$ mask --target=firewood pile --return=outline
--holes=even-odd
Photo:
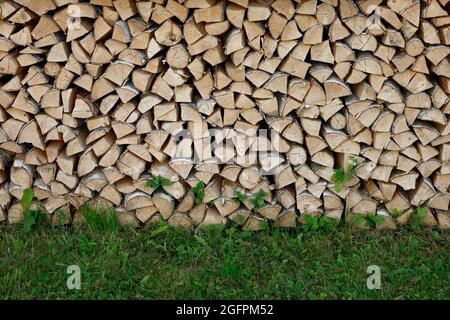
[[[192,227],[227,223],[230,219],[247,230],[259,230],[266,221],[284,227],[293,227],[309,216],[326,216],[337,220],[359,216],[384,216],[379,228],[392,228],[405,223],[419,209],[426,211],[422,224],[450,228],[450,136],[450,0],[158,0],[146,1],[124,0],[0,0],[0,220],[15,224],[23,218],[20,200],[25,189],[32,188],[36,199],[55,224],[82,221],[82,204],[115,208],[122,223],[134,225],[151,225],[163,219],[173,226]]]

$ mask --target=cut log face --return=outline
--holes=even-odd
[[[416,1],[295,0],[232,0],[228,1],[172,0],[139,1],[135,0],[27,1],[19,0],[0,3],[0,221],[19,222],[22,218],[19,201],[25,188],[32,188],[55,224],[68,224],[80,220],[79,208],[87,201],[116,208],[122,224],[149,226],[165,219],[172,226],[190,229],[233,221],[244,229],[260,231],[266,221],[284,227],[295,227],[298,221],[305,222],[304,215],[323,215],[339,220],[344,212],[354,215],[372,213],[386,217],[380,228],[394,229],[397,223],[406,223],[417,207],[427,207],[424,225],[449,228],[450,176],[450,2],[446,0]],[[337,182],[337,167],[347,171],[350,161],[356,161],[350,178]],[[161,179],[167,183],[155,189],[146,186],[149,179]],[[393,217],[395,210],[404,213],[399,217]]]

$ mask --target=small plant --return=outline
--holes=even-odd
[[[365,220],[363,216],[359,215],[355,215],[352,220],[354,224],[358,226],[362,226],[364,224]]]
[[[335,169],[333,175],[332,174],[331,179],[335,184],[335,189],[338,193],[339,192],[343,189],[343,184],[351,179],[354,173],[354,170],[357,165],[357,161],[355,157],[354,155],[350,156],[350,162],[347,167],[347,171],[345,172],[343,168],[339,168]]]
[[[240,214],[242,213],[237,213],[235,218],[235,222],[239,225],[242,225],[245,221],[246,220],[244,215]]]
[[[267,192],[262,189],[261,189],[251,198],[251,202],[254,207],[252,211],[256,211],[264,206],[264,199],[268,194]]]
[[[172,181],[159,175],[153,177],[149,180],[147,181],[146,186],[149,187],[150,187],[156,191],[154,192],[165,192],[163,188],[164,186],[168,186],[172,185]]]
[[[396,219],[403,215],[405,211],[403,210],[397,209],[395,208],[392,212],[391,214],[392,218]]]
[[[373,229],[374,229],[380,224],[384,221],[384,217],[380,215],[376,215],[373,213],[369,212],[365,218],[366,221],[369,226]]]
[[[324,232],[329,232],[333,231],[336,225],[335,220],[329,217],[323,216],[319,216],[305,215],[304,217],[305,223],[303,227],[306,232],[317,232],[315,231]]]
[[[411,214],[411,215],[409,218],[409,222],[413,225],[418,226],[424,219],[426,215],[426,209],[423,207],[417,207]]]
[[[235,195],[234,200],[237,202],[241,204],[246,200],[247,196],[244,194],[238,191],[235,191],[234,195],[234,197]]]
[[[362,226],[365,222],[370,228],[374,229],[380,224],[384,221],[384,217],[379,215],[377,215],[371,212],[368,212],[366,216],[361,215],[357,214],[358,215],[353,216],[353,223],[358,226]]]
[[[35,210],[31,210],[31,206],[34,196],[32,189],[28,188],[23,191],[21,202],[23,218],[22,225],[22,231],[26,233],[30,232],[33,229],[37,227],[42,225],[47,222],[47,216],[44,211],[39,209]]]
[[[203,199],[205,195],[205,185],[203,181],[199,181],[192,189],[192,191],[194,195],[195,203],[198,204],[202,203]]]
[[[31,189],[28,188],[23,191],[21,202],[22,210],[25,211],[29,211],[31,206],[34,195],[32,189]]]

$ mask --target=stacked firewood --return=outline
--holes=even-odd
[[[393,228],[406,222],[419,208],[426,211],[422,224],[450,228],[450,27],[450,0],[102,0],[1,0],[0,5],[0,221],[17,222],[23,218],[20,200],[25,189],[32,188],[36,199],[55,224],[79,221],[82,204],[115,208],[121,222],[134,225],[150,225],[163,219],[173,226],[192,227],[226,223],[231,220],[249,230],[261,229],[266,220],[283,227],[293,227],[308,215],[335,218],[372,215],[384,217],[379,227]],[[165,181],[160,188],[152,188],[148,182],[154,179]],[[339,167],[349,178],[338,182],[336,171]]]

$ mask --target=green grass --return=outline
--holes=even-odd
[[[246,232],[232,228],[212,228],[205,230],[198,230],[195,234],[161,225],[148,230],[136,230],[111,227],[116,223],[104,224],[92,219],[88,226],[68,228],[44,226],[27,233],[18,227],[0,226],[0,299],[201,299],[450,299],[450,275],[450,234],[446,231],[404,228],[394,232],[365,231],[352,233],[342,227],[328,234],[276,229],[270,232]],[[68,290],[66,286],[66,268],[70,265],[79,265],[82,273],[80,290]],[[366,288],[367,270],[368,265],[380,265],[382,285],[380,290],[370,290]]]
[[[86,225],[89,230],[94,233],[103,232],[112,233],[117,232],[120,227],[117,215],[114,210],[111,209],[93,208],[84,204],[80,209],[82,215],[86,221]]]

